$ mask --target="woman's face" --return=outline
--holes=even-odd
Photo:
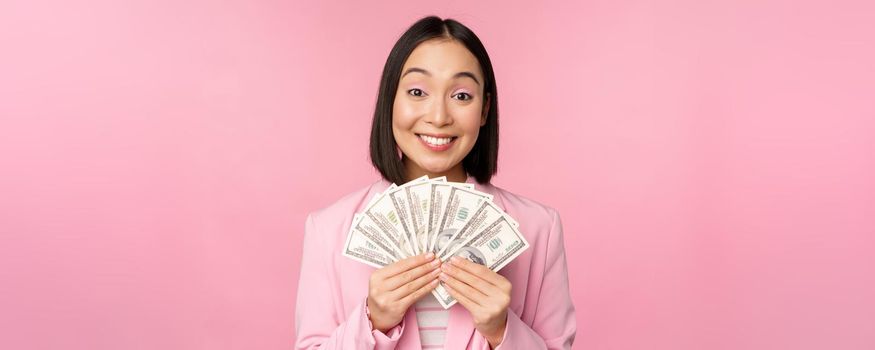
[[[454,40],[434,39],[422,43],[413,50],[404,65],[393,107],[393,132],[396,142],[407,159],[408,168],[414,166],[427,173],[438,174],[447,172],[460,164],[477,140],[479,128],[485,124],[488,102],[483,95],[483,75],[476,57],[462,44]]]

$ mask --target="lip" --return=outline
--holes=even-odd
[[[421,133],[415,133],[417,136],[422,135],[438,138],[446,138],[455,137],[454,135],[446,134],[439,134]]]
[[[417,133],[416,138],[427,148],[433,151],[439,152],[444,151],[452,147],[458,138],[454,136],[445,134],[435,134]],[[451,141],[443,145],[435,146],[437,145],[431,145],[424,140],[418,135],[422,135],[439,138],[445,138],[452,137]]]

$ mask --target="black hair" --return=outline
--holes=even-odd
[[[488,107],[485,125],[480,127],[477,142],[462,161],[463,169],[479,183],[487,185],[497,170],[497,162],[499,142],[497,92],[493,68],[486,50],[477,36],[467,27],[452,19],[444,19],[434,16],[428,16],[419,20],[403,33],[391,50],[383,69],[372,125],[370,141],[370,157],[373,165],[387,181],[399,184],[406,182],[404,166],[398,152],[392,129],[393,106],[404,64],[411,53],[419,44],[430,39],[443,38],[455,40],[461,43],[477,58],[484,77],[484,92],[488,99]]]

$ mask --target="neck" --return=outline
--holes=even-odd
[[[446,176],[447,181],[452,182],[466,182],[467,178],[467,175],[463,168],[461,162],[452,168],[442,172],[431,172],[421,168],[405,157],[403,161],[406,169],[405,180],[410,181],[426,174],[429,178],[433,178],[442,176]]]

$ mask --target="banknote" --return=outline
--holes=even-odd
[[[397,256],[397,251],[391,247],[378,248],[378,242],[387,242],[384,235],[381,233],[369,240],[365,232],[356,231],[359,223],[362,218],[362,213],[355,214],[347,236],[342,254],[352,259],[378,268],[393,261],[384,255]],[[370,208],[373,204],[382,194],[378,193],[371,198],[365,208]],[[391,190],[398,187],[394,182],[389,186],[387,190]]]
[[[428,185],[428,182],[419,182],[421,183],[407,184],[387,193],[387,195],[391,202],[398,217],[405,235],[408,239],[410,243],[410,248],[414,255],[419,254],[422,250],[419,243],[414,216],[417,212],[413,206],[417,205],[413,202],[418,202],[418,198],[411,196],[410,189],[415,186],[423,186]]]
[[[475,211],[482,203],[492,200],[492,196],[488,194],[477,191],[455,186],[452,186],[449,190],[444,208],[436,230],[432,245],[432,251],[437,256],[441,255],[452,237],[470,220]]]
[[[413,237],[417,247],[416,255],[426,252],[427,236],[427,219],[431,202],[429,198],[431,187],[435,182],[446,182],[446,177],[441,176],[425,182],[420,182],[405,186],[399,191],[405,198],[397,201],[407,203],[409,213],[401,218],[407,218],[409,223],[408,227],[412,229]]]
[[[403,257],[414,256],[412,246],[409,240],[401,225],[398,215],[390,201],[386,200],[377,200],[372,207],[364,212],[361,219],[360,224],[365,227],[374,228],[392,245],[392,250],[396,252]]]
[[[474,185],[465,183],[454,183],[450,182],[439,184],[433,183],[430,185],[429,202],[429,209],[427,224],[426,251],[433,251],[434,238],[437,236],[439,227],[451,189],[455,187],[461,187],[470,190],[474,190]]]
[[[389,246],[389,242],[384,238],[380,232],[374,230],[373,227],[364,227],[359,223],[362,219],[362,215],[356,215],[353,220],[342,254],[352,259],[374,267],[379,268],[398,260],[399,260],[396,251]]]
[[[453,252],[458,247],[466,242],[468,238],[485,224],[494,222],[504,214],[503,210],[493,203],[488,201],[483,201],[471,217],[453,236],[449,237],[443,236],[440,241],[436,242],[436,246],[443,247],[436,254],[441,260],[445,260],[447,255]],[[519,225],[511,219],[511,225]]]
[[[470,236],[467,242],[445,257],[459,256],[475,263],[483,265],[494,271],[499,271],[528,248],[529,244],[524,237],[518,230],[514,221],[508,215],[503,215],[496,220]],[[457,302],[450,295],[441,283],[431,292],[444,308],[448,308]]]
[[[430,179],[424,176],[401,185],[391,184],[384,192],[375,194],[361,211],[354,216],[342,250],[342,255],[375,268],[379,268],[408,257],[427,252],[434,252],[439,260],[445,261],[454,256],[461,256],[473,262],[484,265],[496,272],[528,248],[528,244],[518,229],[518,223],[493,202],[493,195],[476,190],[475,184],[450,182],[444,177]],[[443,284],[439,284],[431,293],[445,309],[457,303],[446,291]]]
[[[382,197],[382,195],[395,189],[399,186],[393,183],[383,192],[377,193],[370,199],[368,203],[364,208],[364,210],[366,210],[370,208],[376,201]]]
[[[364,210],[363,215],[362,224],[369,226],[376,226],[402,257],[407,257],[414,256],[417,250],[414,242],[412,242],[412,231],[407,229],[407,224],[401,215],[406,215],[407,210],[398,207],[398,203],[394,201],[392,195],[404,187],[420,182],[429,181],[426,175],[403,185],[386,191],[370,202],[369,206]]]

